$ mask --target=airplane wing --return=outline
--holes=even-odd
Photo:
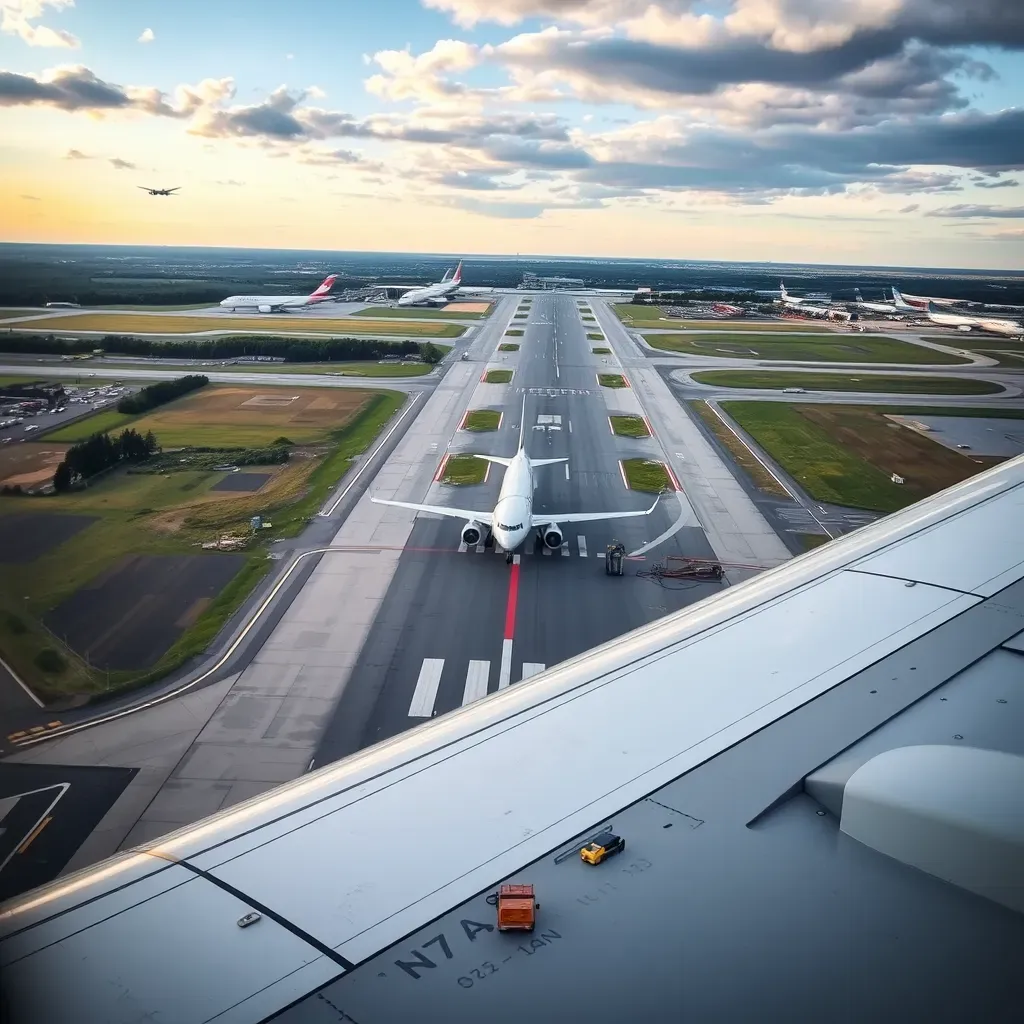
[[[636,1020],[897,1020],[911,1007],[922,1021],[1001,1020],[1024,996],[1022,764],[1024,627],[1024,457],[1018,457],[893,515],[472,703],[2,905],[0,948],[6,1016],[12,1022],[135,1024],[143,1019],[228,1024],[440,1020],[453,1024],[577,1018],[598,1024]],[[530,933],[500,932],[489,897],[505,881],[535,886],[537,927]],[[580,847],[609,830],[623,840],[600,865],[581,862]],[[448,628],[479,633],[472,609],[454,609]],[[617,588],[601,576],[583,586]]]
[[[452,518],[471,520],[481,523],[490,523],[494,512],[471,511],[440,506],[435,506],[374,498],[370,500],[377,504],[386,505],[439,515]]]
[[[661,496],[646,510],[619,512],[585,512],[558,514],[552,513],[533,514],[531,522],[531,527],[540,527],[553,522],[559,524],[599,521],[626,518],[650,515],[657,506]]]

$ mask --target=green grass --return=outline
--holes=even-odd
[[[450,457],[447,461],[442,479],[442,483],[459,486],[483,483],[486,476],[488,463],[472,455],[463,454]]]
[[[498,430],[501,418],[501,413],[493,410],[474,410],[467,413],[462,425],[462,429],[477,432],[484,432]]]
[[[207,510],[220,509],[222,521],[192,528],[187,521],[175,532],[155,527],[155,521],[203,498],[224,474],[210,471],[188,471],[166,475],[110,473],[84,491],[35,500],[0,497],[0,529],[5,515],[22,513],[29,507],[48,513],[88,514],[99,517],[89,527],[32,563],[4,566],[0,584],[0,648],[19,673],[48,701],[74,694],[95,698],[140,686],[162,677],[203,652],[269,568],[265,541],[298,535],[361,453],[367,449],[407,397],[394,391],[377,391],[352,422],[330,434],[331,451],[310,469],[310,460],[295,460],[280,472],[292,472],[297,486],[276,491],[272,483],[263,497],[243,494],[196,506]],[[110,678],[88,666],[42,628],[41,618],[126,555],[196,554],[195,544],[246,523],[254,500],[265,504],[274,527],[261,535],[262,542],[246,552],[246,561],[237,575],[151,669],[144,672],[110,672]],[[66,664],[62,672],[44,673],[34,661],[44,647],[56,648]]]
[[[609,388],[624,388],[628,386],[624,376],[617,374],[611,374],[605,373],[598,375],[598,381],[601,386]]]
[[[723,409],[815,499],[846,506],[889,512],[902,508],[907,503],[899,486],[892,483],[889,475],[839,444],[822,428],[804,418],[792,407],[780,402],[721,402]]]
[[[174,312],[204,309],[217,305],[215,302],[178,305],[100,305],[89,309],[132,311],[165,312]]]
[[[0,309],[0,321],[28,316],[35,316],[47,313],[52,313],[52,310],[38,309]]]
[[[46,441],[65,443],[73,443],[87,439],[96,433],[120,430],[140,417],[136,415],[118,413],[115,408],[98,412],[81,420],[69,424],[51,433],[46,434]]]
[[[1003,390],[1002,386],[990,381],[966,377],[956,378],[913,376],[868,375],[857,377],[836,374],[796,372],[711,370],[691,374],[694,380],[704,384],[735,388],[756,388],[770,390],[798,387],[814,390],[911,394],[979,395],[999,393]]]
[[[510,329],[505,332],[505,336],[521,337],[525,334],[524,330],[518,329]]]
[[[611,354],[611,349],[606,347],[592,347],[592,354],[602,355]]]
[[[596,322],[596,318],[592,316],[582,316],[580,321],[593,323]]]
[[[652,493],[660,493],[666,490],[675,490],[666,469],[662,463],[638,458],[622,460],[622,464],[630,489]]]
[[[508,383],[512,380],[513,374],[513,370],[496,369],[498,370],[489,370],[484,374],[483,383],[500,384]]]
[[[519,313],[517,312],[514,317],[514,319],[526,319],[528,314],[524,313]]]
[[[825,535],[817,534],[809,534],[801,533],[797,535],[804,547],[805,551],[808,551],[825,544],[829,542],[831,538]]]
[[[644,305],[616,304],[612,307],[622,322],[634,329],[685,328],[698,330],[719,329],[726,330],[735,329],[745,325],[752,331],[788,332],[829,334],[831,330],[827,325],[781,320],[696,320],[668,318],[660,307]]]
[[[586,337],[588,340],[599,341],[604,341],[605,339],[604,335],[599,332],[586,333]]]
[[[656,349],[690,355],[782,361],[857,363],[901,363],[925,365],[962,365],[969,360],[884,336],[860,335],[825,336],[813,338],[780,338],[743,334],[696,334],[643,334],[648,345]]]
[[[385,318],[389,317],[414,319],[481,320],[489,316],[493,308],[492,303],[486,312],[479,313],[460,311],[446,312],[442,309],[436,309],[409,307],[369,307],[355,312],[350,316],[373,318]]]
[[[589,307],[585,306],[581,306],[577,308],[581,314],[591,314],[593,310]]]
[[[498,350],[504,352],[515,352],[520,350],[520,345],[516,343],[503,343],[498,346]]]
[[[612,415],[610,419],[613,431],[617,435],[638,438],[650,437],[651,433],[643,417],[635,415]]]
[[[0,385],[17,384],[47,379],[43,373],[39,375],[0,375]]]

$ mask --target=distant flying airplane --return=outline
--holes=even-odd
[[[483,539],[489,542],[492,536],[506,553],[506,562],[511,563],[516,549],[525,542],[532,529],[538,528],[544,545],[551,550],[561,549],[563,538],[560,524],[607,520],[650,515],[658,503],[658,498],[648,510],[616,512],[545,514],[533,515],[533,497],[536,485],[534,471],[538,467],[566,462],[568,458],[530,459],[524,450],[526,400],[524,396],[518,451],[513,458],[480,455],[476,457],[507,468],[493,512],[467,510],[373,498],[374,503],[467,520],[462,530],[462,540],[467,546],[478,544]]]
[[[176,187],[168,189],[154,189],[143,186],[136,186],[154,196],[169,196],[175,194],[181,187]]]
[[[262,313],[269,313],[306,307],[327,300],[330,296],[330,290],[338,275],[331,274],[327,277],[315,291],[306,296],[269,296],[237,295],[229,297],[221,301],[219,306],[233,310],[249,308]]]
[[[458,291],[461,283],[462,269],[462,262],[460,261],[453,276],[449,279],[446,273],[441,282],[421,288],[413,289],[404,293],[398,300],[398,306],[424,305],[442,305],[447,303],[450,297]]]

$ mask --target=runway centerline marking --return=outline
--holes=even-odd
[[[515,556],[510,569],[509,585],[505,620],[504,635],[499,675],[499,689],[507,688],[511,681],[512,648],[515,630],[516,611],[519,585],[520,564],[519,557]]]

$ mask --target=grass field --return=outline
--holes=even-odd
[[[301,318],[297,317],[175,316],[88,313],[77,315],[55,317],[35,322],[32,330],[38,331],[44,325],[47,332],[97,332],[113,334],[193,334],[211,332],[234,333],[269,332],[277,334],[335,335],[390,335],[412,337],[460,337],[466,330],[460,325],[434,321],[367,320],[352,318]]]
[[[441,482],[447,484],[460,486],[478,484],[484,482],[486,476],[488,464],[487,462],[472,455],[463,454],[452,456],[447,460]]]
[[[520,345],[516,343],[503,343],[498,346],[498,351],[507,352],[515,352],[520,350]]]
[[[614,415],[609,417],[613,431],[617,435],[638,438],[644,438],[652,435],[643,417],[635,415]]]
[[[601,386],[609,388],[626,388],[628,385],[623,375],[617,374],[602,373],[604,374],[598,374],[598,381]]]
[[[735,320],[696,320],[668,318],[662,309],[653,306],[625,304],[616,304],[611,306],[623,323],[634,329],[663,329],[674,328],[698,330],[744,330],[754,331],[812,333],[827,334],[832,332],[827,325],[784,320],[748,320],[744,318]]]
[[[153,312],[184,312],[210,308],[217,304],[212,302],[180,305],[100,305],[92,308],[102,310]]]
[[[120,470],[96,480],[85,490],[42,499],[0,497],[0,530],[7,515],[79,515],[95,517],[85,529],[30,562],[0,565],[0,649],[16,671],[49,700],[73,694],[93,696],[142,684],[165,675],[205,649],[269,567],[265,542],[277,537],[298,535],[360,452],[365,451],[406,398],[397,392],[370,392],[360,411],[328,432],[323,447],[303,450],[287,464],[260,469],[271,477],[258,493],[212,491],[224,472],[190,471],[161,474],[128,474]],[[257,511],[275,524],[245,556],[245,564],[224,590],[209,603],[198,602],[196,618],[153,667],[143,673],[95,671],[41,627],[40,620],[85,585],[112,570],[130,556],[196,554],[197,544],[228,532],[239,532]],[[45,647],[57,648],[66,666],[59,672],[45,672],[36,665],[35,658]]]
[[[722,387],[776,390],[797,387],[814,390],[911,394],[983,395],[1002,392],[1002,386],[990,381],[970,378],[868,375],[858,377],[827,373],[756,371],[712,371],[693,372],[692,378],[701,383]]]
[[[474,410],[467,413],[462,425],[462,429],[477,432],[484,432],[497,430],[501,420],[501,413],[493,410]]]
[[[596,320],[596,318],[592,316],[588,316],[584,315],[585,316],[581,316],[581,321],[585,323],[594,323]]]
[[[524,335],[524,330],[520,329],[509,329],[505,331],[505,336],[520,337]]]
[[[675,490],[665,466],[660,462],[635,458],[622,461],[623,469],[630,488],[634,490],[657,493],[667,490]]]
[[[596,341],[604,341],[605,339],[604,335],[599,332],[592,332],[586,334],[587,340]]]
[[[513,374],[513,370],[496,369],[494,370],[489,370],[484,374],[483,383],[500,384],[508,383],[512,380]]]
[[[785,469],[817,500],[882,512],[892,512],[969,477],[1001,460],[968,458],[886,418],[883,410],[875,407],[814,405],[790,406],[778,403],[728,402],[721,405]],[[893,484],[890,478],[894,472],[905,478],[905,485]],[[908,407],[900,411],[909,415],[922,412]]]
[[[164,448],[192,445],[219,447],[235,446],[256,447],[268,444],[280,436],[286,436],[298,445],[323,443],[331,433],[343,427],[354,418],[371,397],[371,392],[362,389],[322,388],[300,388],[295,396],[280,387],[261,388],[256,385],[209,385],[202,389],[141,416],[124,415],[111,409],[71,424],[47,436],[48,441],[75,443],[96,433],[122,429],[128,425],[142,432],[152,430]]]
[[[19,317],[39,315],[48,312],[47,310],[35,309],[0,309],[0,321]]]
[[[983,339],[979,337],[965,343],[960,336],[953,338],[945,338],[938,336],[923,336],[930,340],[944,343],[950,347],[988,357],[996,361],[997,366],[1017,368],[1024,368],[1024,345],[1009,339],[1001,340],[994,338]]]
[[[653,348],[682,354],[777,361],[862,363],[900,363],[924,365],[954,365],[968,363],[967,359],[884,336],[862,335],[837,335],[812,338],[791,338],[779,339],[747,334],[663,334],[644,334],[644,339]]]
[[[603,355],[610,354],[612,349],[605,347],[592,347],[592,354]]]
[[[442,309],[436,309],[405,307],[369,307],[350,314],[355,317],[382,318],[394,318],[428,320],[438,319],[457,320],[482,320],[489,316],[493,308],[492,303],[485,312],[477,312],[457,311],[447,312]]]
[[[692,410],[698,415],[705,425],[729,453],[733,461],[744,470],[758,489],[767,494],[781,498],[790,498],[789,494],[751,454],[749,450],[704,401],[688,403]]]

